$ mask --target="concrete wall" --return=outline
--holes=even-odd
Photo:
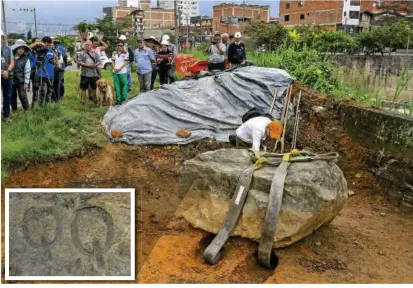
[[[396,55],[385,56],[377,55],[370,56],[358,55],[336,55],[335,58],[341,68],[342,77],[345,82],[354,84],[358,83],[364,87],[379,90],[384,97],[384,99],[391,100],[393,97],[398,84],[399,77],[402,71],[403,67],[408,67],[410,73],[413,73],[413,55],[401,55]],[[413,78],[408,84],[406,89],[401,93],[398,101],[409,100],[409,95],[413,95]]]
[[[413,117],[392,114],[382,111],[365,109],[344,104],[339,104],[337,108],[341,117],[342,124],[352,139],[358,142],[369,150],[369,160],[368,162],[369,170],[375,174],[383,187],[387,188],[389,200],[397,201],[401,206],[406,207],[413,211]]]

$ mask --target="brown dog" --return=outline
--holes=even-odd
[[[114,99],[114,90],[112,85],[106,80],[97,80],[97,87],[96,94],[99,105],[100,108],[104,102],[108,103],[111,107],[113,105]]]

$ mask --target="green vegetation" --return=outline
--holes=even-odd
[[[6,176],[11,167],[15,167],[23,164],[27,162],[33,162],[50,158],[55,158],[66,154],[70,154],[89,146],[103,146],[106,142],[106,138],[101,123],[108,106],[100,108],[90,101],[84,106],[80,103],[79,93],[77,89],[80,79],[76,71],[67,71],[65,74],[65,86],[66,90],[64,98],[60,104],[50,104],[40,108],[36,108],[27,112],[19,111],[19,115],[11,122],[2,124],[2,180]],[[132,90],[128,97],[137,96],[139,89],[136,74],[133,74],[133,83]],[[103,71],[102,78],[112,81],[111,72]],[[77,135],[72,135],[69,129],[77,129]]]

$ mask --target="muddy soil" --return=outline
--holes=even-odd
[[[351,141],[340,125],[340,121],[323,96],[306,94],[302,101],[302,117],[298,147],[320,152],[336,151],[340,153],[339,165],[345,174],[349,189],[356,194],[350,197],[339,216],[327,227],[320,228],[311,235],[290,247],[276,250],[281,260],[275,272],[260,267],[254,256],[258,244],[242,238],[231,238],[226,246],[227,253],[223,261],[212,267],[205,264],[200,256],[212,237],[207,233],[193,228],[183,219],[174,215],[183,197],[179,190],[179,169],[183,161],[203,152],[231,146],[211,140],[205,140],[185,146],[131,146],[120,144],[108,144],[102,149],[83,157],[30,166],[21,171],[13,171],[3,187],[113,187],[136,188],[136,234],[137,282],[144,283],[407,283],[413,282],[413,216],[387,202],[379,186],[365,164],[368,154],[367,150]],[[318,113],[313,110],[313,106],[325,106],[326,110]]]

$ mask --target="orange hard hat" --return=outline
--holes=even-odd
[[[271,121],[268,126],[269,128],[269,134],[270,138],[279,140],[283,131],[283,126],[280,121]]]

